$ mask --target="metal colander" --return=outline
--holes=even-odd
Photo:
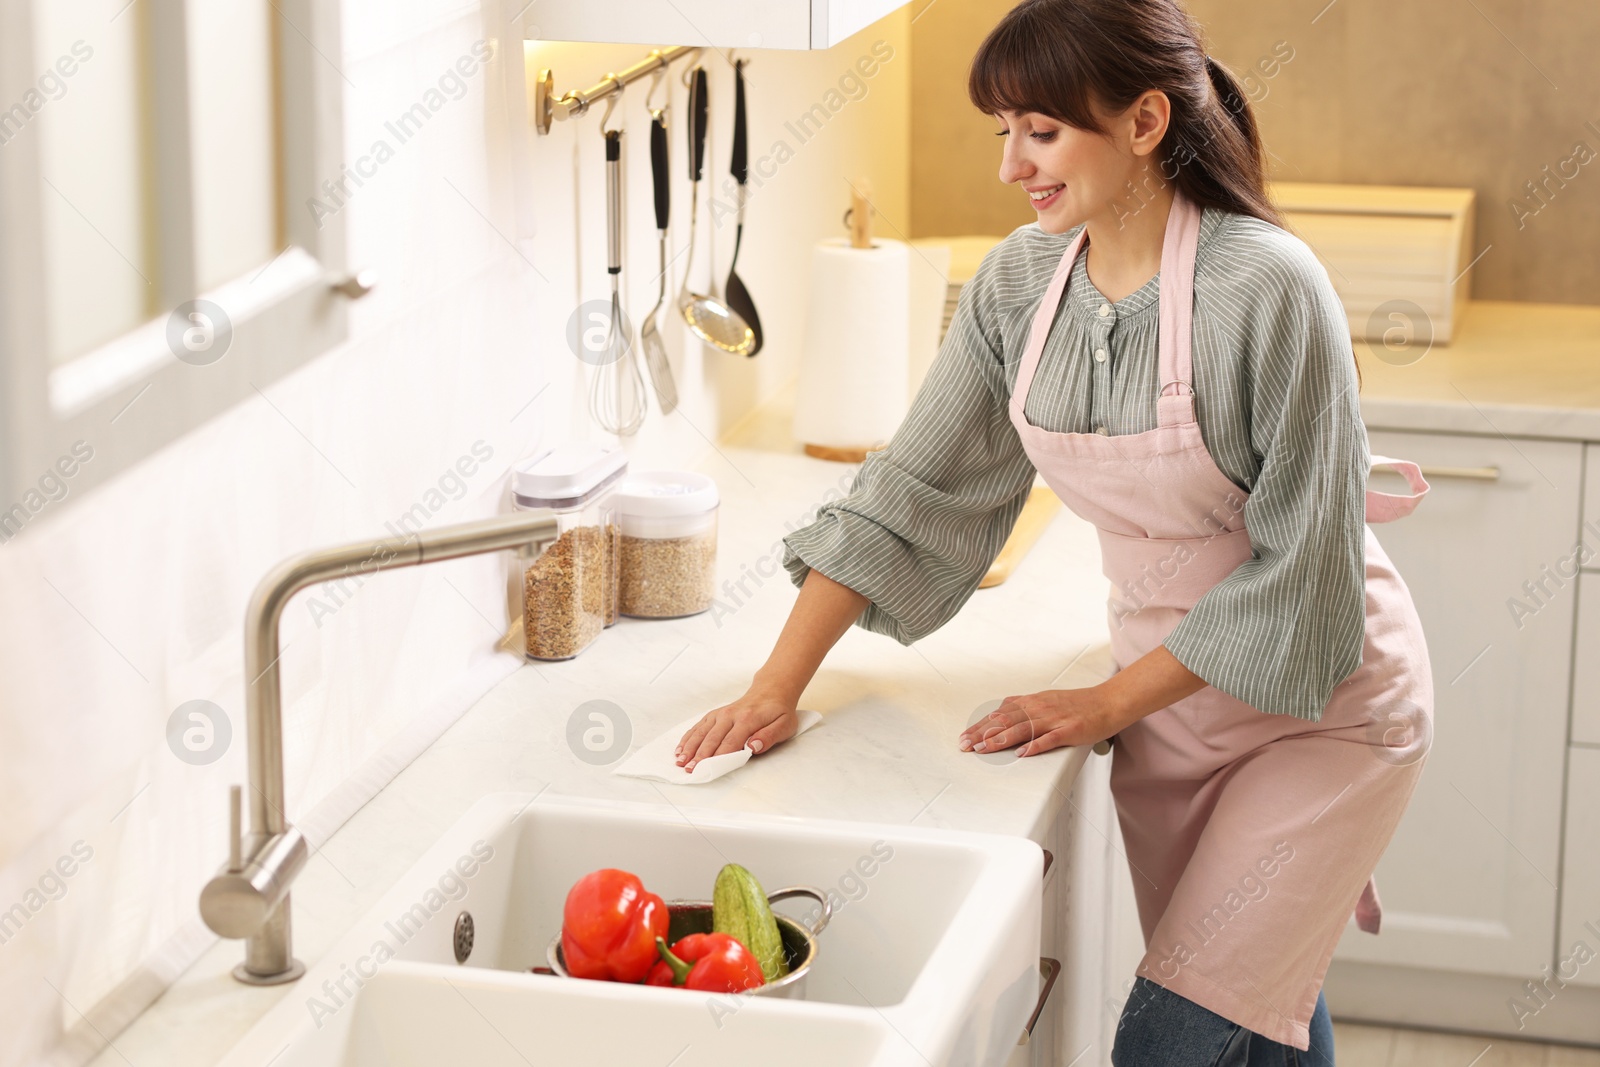
[[[820,918],[810,927],[785,915],[775,914],[790,973],[777,980],[746,991],[751,994],[804,1000],[805,978],[817,955],[817,938],[831,919],[831,904],[824,891],[811,887],[789,887],[768,894],[769,904],[801,896],[815,899],[821,907]],[[669,926],[667,941],[669,945],[691,933],[712,933],[712,902],[677,900],[668,902]],[[561,936],[558,932],[550,943],[546,953],[549,966],[556,975],[568,977],[561,945]]]

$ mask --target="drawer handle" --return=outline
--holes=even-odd
[[[1044,983],[1034,1010],[1028,1021],[1018,1042],[1018,1046],[1028,1044],[1035,1026],[1043,1011],[1061,969],[1060,961],[1052,958],[1040,957],[1040,970]]]
[[[1435,466],[1422,464],[1418,466],[1424,477],[1459,478],[1492,481],[1499,480],[1500,470],[1495,466],[1469,467]]]

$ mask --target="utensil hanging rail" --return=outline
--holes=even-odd
[[[646,58],[622,71],[608,74],[604,79],[583,90],[570,90],[558,96],[554,91],[553,70],[542,67],[534,81],[535,97],[532,116],[539,135],[550,133],[554,120],[565,120],[582,115],[595,104],[619,92],[630,83],[667,67],[679,59],[697,57],[704,49],[699,46],[671,46],[652,50]]]

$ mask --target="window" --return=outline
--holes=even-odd
[[[33,0],[0,14],[0,541],[11,537],[55,496],[46,489],[68,476],[75,491],[103,481],[335,344],[346,336],[346,298],[363,290],[345,280],[341,220],[315,217],[304,208],[326,178],[340,178],[342,88],[337,5],[307,0]]]

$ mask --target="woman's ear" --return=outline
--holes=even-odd
[[[1130,148],[1135,155],[1147,155],[1154,152],[1161,142],[1170,123],[1171,113],[1170,101],[1164,92],[1157,90],[1147,90],[1133,103],[1125,114],[1131,122]]]

